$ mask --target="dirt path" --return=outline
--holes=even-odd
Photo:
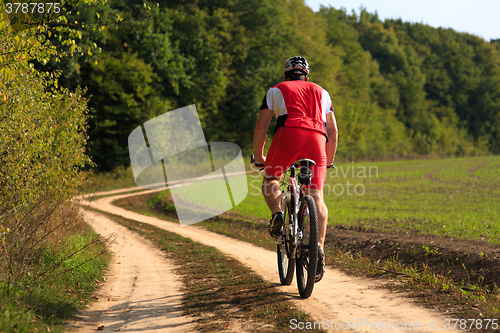
[[[429,172],[422,177],[427,180],[437,182],[444,182],[434,177],[434,174],[441,170],[450,167],[448,166],[445,166],[438,168]]]
[[[160,251],[155,249],[152,243],[114,222],[101,215],[90,211],[85,211],[85,220],[93,227],[96,232],[104,236],[114,234],[115,240],[111,247],[113,257],[107,275],[107,282],[98,293],[98,301],[79,314],[78,319],[68,324],[70,331],[79,333],[94,332],[101,326],[103,332],[131,331],[152,332],[191,332],[195,330],[195,323],[189,318],[182,315],[182,300],[181,283],[173,272],[174,266],[167,261]]]
[[[209,232],[194,225],[183,227],[176,223],[172,223],[126,210],[111,204],[112,201],[137,194],[137,193],[105,197],[90,203],[90,207],[145,223],[188,237],[198,242],[215,247],[222,252],[232,256],[249,267],[266,280],[276,283],[278,288],[292,300],[301,310],[310,314],[316,320],[322,322],[334,331],[377,332],[383,331],[400,332],[449,332],[453,330],[444,329],[444,317],[435,312],[421,307],[417,305],[403,295],[392,293],[385,289],[380,288],[380,281],[348,276],[339,271],[327,268],[325,275],[322,281],[315,286],[312,297],[305,300],[299,298],[295,281],[289,286],[280,286],[279,281],[275,253],[255,246],[251,244]],[[162,298],[167,295],[179,295],[175,290],[172,294],[167,293],[165,289],[161,289],[162,293],[156,297],[151,294],[150,298]],[[159,280],[166,280],[164,275],[158,274]],[[140,261],[150,257],[141,255]],[[334,329],[336,324],[338,328],[343,325],[345,329]],[[102,196],[107,193],[97,193]],[[138,256],[134,252],[131,256]],[[117,190],[112,193],[117,194]]]

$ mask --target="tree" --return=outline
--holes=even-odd
[[[319,14],[327,23],[325,30],[328,44],[333,47],[335,53],[339,58],[340,70],[336,75],[339,85],[338,93],[335,99],[337,116],[340,128],[344,128],[344,136],[340,142],[339,151],[347,152],[350,159],[365,157],[373,158],[395,154],[404,155],[408,153],[410,149],[408,139],[404,132],[404,125],[394,116],[399,103],[399,92],[393,83],[380,74],[378,63],[372,59],[370,52],[363,49],[358,41],[359,35],[353,24],[358,21],[354,14],[348,16],[344,10],[323,7]]]

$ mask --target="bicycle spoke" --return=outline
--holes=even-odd
[[[278,270],[281,284],[286,285],[290,285],[293,279],[293,275],[295,267],[295,258],[291,258],[291,250],[290,248],[292,240],[291,239],[291,234],[289,234],[290,224],[291,226],[290,204],[289,200],[284,203],[284,208],[285,223],[282,229],[277,246],[278,266]]]

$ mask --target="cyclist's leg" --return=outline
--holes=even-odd
[[[280,235],[281,229],[285,221],[285,216],[284,216],[280,207],[281,197],[281,190],[279,185],[279,181],[274,177],[270,176],[265,173],[262,188],[265,200],[272,213],[270,223],[268,229],[269,232],[272,237],[277,237]]]
[[[282,212],[283,207],[280,207],[281,197],[281,189],[279,185],[279,180],[286,169],[293,161],[294,156],[290,154],[290,143],[293,138],[293,131],[281,127],[276,134],[272,141],[271,146],[267,155],[264,170],[264,177],[262,189],[265,200],[272,213],[269,230],[271,236],[276,237],[280,235],[281,228],[285,221]]]
[[[323,193],[326,177],[326,152],[325,148],[326,139],[321,133],[314,133],[309,136],[310,140],[308,143],[308,156],[316,162],[316,165],[312,166],[311,171],[312,169],[311,185],[307,187],[307,194],[311,195],[314,199],[316,204],[318,220],[318,241],[320,246],[323,247],[325,239],[328,215],[328,210],[324,202],[324,197]]]
[[[326,178],[326,162],[325,139],[317,134],[311,136],[308,154],[310,158],[317,162],[312,168],[311,185],[307,187],[306,193],[312,196],[316,204],[318,231],[318,260],[315,278],[315,282],[319,282],[322,278],[324,273],[326,257],[323,250],[325,239],[327,226],[328,210],[324,202],[324,194],[323,190]]]
[[[319,245],[323,248],[326,234],[328,215],[328,210],[326,204],[324,203],[323,190],[318,189],[313,187],[308,187],[310,188],[306,188],[306,194],[311,195],[314,199],[316,204],[318,220],[318,241]]]
[[[316,204],[318,231],[318,261],[316,271],[315,281],[318,282],[321,280],[324,274],[326,261],[324,250],[323,251],[326,233],[327,225],[328,211],[326,206],[324,202],[323,194],[323,190],[318,189],[313,187],[309,187],[311,188],[306,189],[306,193],[312,196]]]
[[[281,190],[279,184],[279,180],[282,175],[295,160],[293,145],[289,144],[294,141],[294,133],[293,129],[280,127],[273,139],[267,155],[264,170],[264,178],[262,186],[263,195],[268,206],[273,214],[281,211],[280,204]]]
[[[264,177],[262,185],[262,189],[263,195],[268,206],[272,214],[274,214],[281,211],[280,204],[281,190],[279,184],[279,179],[264,172]]]

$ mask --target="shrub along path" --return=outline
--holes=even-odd
[[[366,326],[369,321],[373,326],[392,323],[394,332],[408,331],[395,329],[398,323],[409,324],[424,331],[441,332],[451,332],[444,329],[444,317],[435,312],[423,308],[415,304],[403,295],[389,292],[380,288],[380,282],[364,278],[348,276],[336,270],[327,268],[324,279],[316,285],[311,298],[304,300],[299,298],[295,282],[290,286],[280,286],[278,278],[275,253],[255,246],[251,244],[213,233],[197,226],[181,227],[177,224],[125,210],[111,204],[114,200],[138,194],[116,195],[105,197],[90,203],[90,207],[161,228],[176,233],[193,240],[216,248],[242,262],[266,280],[276,283],[276,287],[286,295],[303,311],[309,314],[317,321],[327,320],[334,323],[350,322],[355,325],[364,323],[358,327],[354,326],[355,330],[372,331]],[[429,329],[429,323],[439,322],[439,329]],[[106,193],[97,193],[97,195],[106,195]]]

